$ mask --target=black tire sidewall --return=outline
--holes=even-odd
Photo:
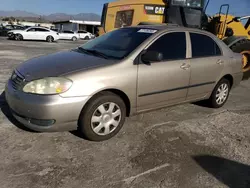
[[[54,40],[54,37],[49,35],[50,36],[47,36],[46,40],[47,42],[51,42],[51,44]],[[51,37],[51,41],[49,41],[49,37]]]
[[[20,39],[18,41],[22,41],[23,40],[23,36],[20,34],[16,34],[16,38],[17,37]],[[15,39],[17,40],[17,38]]]
[[[76,41],[78,39],[76,37],[72,37],[72,41]]]
[[[224,105],[227,101],[228,100],[231,88],[231,86],[229,80],[223,78],[223,79],[220,80],[215,87],[213,91],[209,101],[210,101],[210,103],[211,107],[215,108],[219,108],[223,106],[224,106]],[[229,89],[228,94],[226,99],[223,103],[219,105],[216,101],[216,95],[218,88],[223,84],[227,84]]]
[[[123,125],[125,121],[126,115],[126,107],[122,99],[118,96],[114,94],[107,92],[109,93],[105,93],[98,95],[92,99],[87,103],[85,108],[83,109],[79,118],[79,122],[78,129],[83,136],[87,139],[93,141],[102,141],[107,140],[113,137],[119,132]],[[108,102],[113,102],[117,104],[120,108],[121,112],[121,120],[119,124],[115,130],[111,133],[108,135],[103,136],[99,135],[98,135],[92,130],[91,125],[91,119],[93,114],[98,107],[102,104],[106,103]]]
[[[250,48],[250,41],[246,40],[245,41],[240,43],[240,42],[235,44],[232,48],[233,52],[240,53],[246,50],[248,50],[249,52]]]

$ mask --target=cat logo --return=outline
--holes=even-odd
[[[144,5],[144,12],[149,15],[164,15],[165,11],[165,6],[157,5],[146,5],[148,4]]]
[[[155,7],[155,13],[158,14],[162,14],[160,15],[164,14],[165,8],[166,7]]]

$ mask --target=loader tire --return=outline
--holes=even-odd
[[[245,73],[250,71],[250,40],[244,40],[240,41],[234,45],[231,47],[233,48],[231,48],[233,52],[240,53],[243,55],[243,60],[242,71]]]

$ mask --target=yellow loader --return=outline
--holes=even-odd
[[[242,72],[250,72],[250,16],[238,17],[229,14],[230,5],[226,4],[221,5],[219,12],[213,16],[209,16],[205,14],[208,5],[211,0],[137,0],[119,0],[114,2],[104,4],[101,21],[102,25],[99,29],[99,33],[100,35],[118,28],[135,25],[168,24],[176,24],[185,27],[189,27],[203,29],[213,33],[227,44],[234,52],[241,53],[243,56]]]

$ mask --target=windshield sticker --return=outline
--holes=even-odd
[[[141,29],[137,32],[142,33],[152,33],[152,34],[157,32],[157,30],[149,29]]]

